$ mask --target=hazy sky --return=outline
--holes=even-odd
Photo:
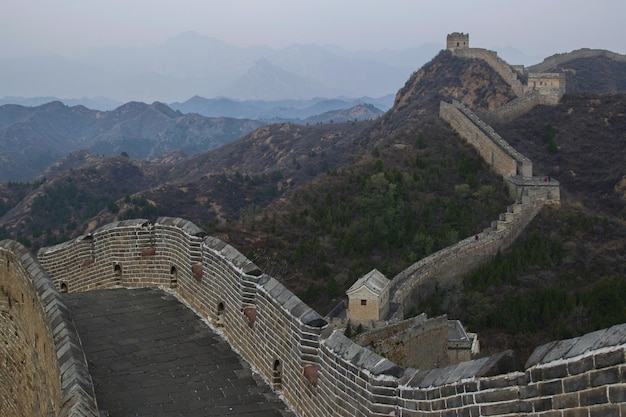
[[[475,47],[495,48],[514,47],[531,56],[546,56],[583,47],[608,49],[622,54],[626,53],[626,0],[528,0],[515,2],[499,0],[314,0],[51,0],[4,0],[0,20],[0,51],[5,57],[43,51],[67,54],[78,50],[102,46],[140,46],[157,44],[182,32],[191,31],[218,38],[228,43],[239,46],[264,45],[279,48],[296,43],[332,44],[349,49],[398,49],[433,42],[444,44],[446,34],[453,31],[470,32],[470,43]]]

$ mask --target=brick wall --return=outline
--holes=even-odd
[[[513,120],[528,112],[538,105],[543,104],[542,96],[539,91],[531,91],[505,104],[499,108],[491,112],[487,115],[487,119],[491,122],[496,121],[501,122],[505,122]]]
[[[481,368],[487,366],[495,357],[468,362],[444,369],[408,372],[400,386],[400,416],[478,415],[483,416],[499,415],[516,416],[528,415],[551,417],[570,417],[582,416],[589,417],[626,416],[626,366],[624,360],[626,336],[626,325],[620,325],[577,338],[550,343],[537,348],[527,363],[525,372],[513,372],[502,375],[475,377],[485,373]]]
[[[1,241],[0,249],[0,416],[97,416],[97,410],[93,389],[80,343],[67,309],[47,275],[27,250],[17,242]]]

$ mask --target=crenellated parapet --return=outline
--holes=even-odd
[[[523,371],[511,371],[512,358],[509,352],[435,369],[419,369],[403,368],[329,328],[323,318],[274,278],[262,273],[252,262],[231,246],[215,238],[207,236],[193,224],[182,219],[160,218],[154,224],[142,219],[113,223],[71,242],[39,250],[40,265],[52,271],[47,289],[38,295],[43,300],[59,299],[53,284],[73,292],[90,288],[160,286],[167,288],[213,325],[226,339],[282,397],[299,416],[373,416],[500,415],[520,416],[553,410],[559,413],[584,412],[588,415],[619,415],[626,402],[626,324],[572,339],[548,344],[537,348]],[[38,269],[14,243],[5,243],[0,253],[3,262],[25,266],[20,274],[23,278],[37,280]],[[59,323],[41,310],[37,315],[40,323]],[[31,393],[31,400],[48,401],[48,396]],[[6,282],[20,279],[0,269]],[[91,242],[103,252],[91,252]],[[55,268],[61,264],[74,269]],[[199,250],[200,275],[197,255],[194,250]],[[85,266],[85,259],[94,260]]]

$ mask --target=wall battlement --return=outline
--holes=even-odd
[[[288,405],[301,416],[369,416],[524,415],[555,410],[559,416],[574,410],[583,410],[590,415],[620,415],[626,401],[626,324],[574,339],[549,344],[537,348],[524,371],[506,372],[509,352],[440,369],[406,369],[356,344],[339,332],[330,330],[321,317],[275,279],[264,274],[251,262],[234,248],[219,240],[205,235],[193,224],[180,219],[160,218],[154,224],[142,219],[114,223],[73,241],[40,250],[38,259],[48,272],[56,287],[76,291],[92,288],[163,286],[170,288],[201,315],[220,327],[229,343],[240,352],[283,397]],[[201,275],[194,266],[202,264]]]
[[[517,203],[509,206],[506,213],[502,213],[499,218],[477,235],[468,237],[450,246],[436,252],[420,260],[398,274],[392,279],[391,296],[392,303],[398,307],[389,321],[399,321],[407,314],[413,305],[411,298],[416,290],[420,287],[434,281],[443,283],[479,266],[498,252],[510,246],[543,206],[541,202],[529,202],[525,203]]]

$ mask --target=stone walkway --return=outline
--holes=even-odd
[[[109,289],[64,295],[82,341],[94,385],[99,408],[111,417],[143,416],[180,417],[213,416],[282,417],[293,415],[257,374],[252,373],[249,365],[242,359],[193,312],[171,295],[159,289]]]

